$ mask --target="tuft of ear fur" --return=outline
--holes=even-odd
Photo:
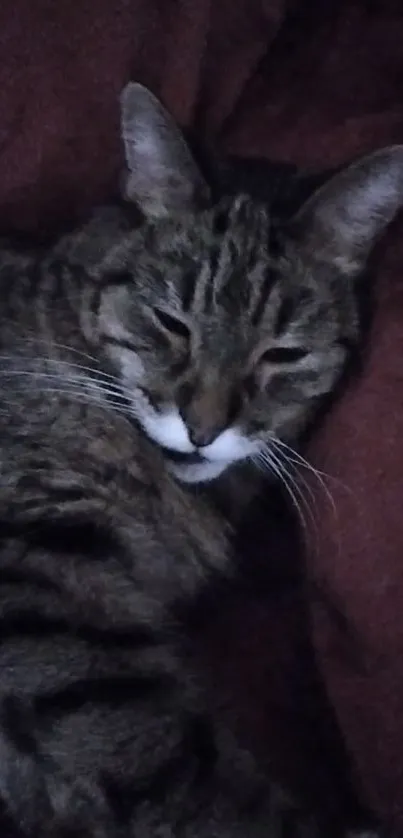
[[[361,272],[368,256],[377,239],[403,206],[403,144],[382,149],[361,159],[333,177],[305,203],[291,223],[293,235],[303,250],[308,250],[311,255],[334,264],[344,273],[354,276]]]
[[[186,212],[197,208],[198,203],[208,198],[208,188],[179,129],[158,100],[149,90],[140,84],[130,82],[123,90],[120,101],[121,109],[121,131],[124,147],[127,170],[123,187],[124,196],[127,200],[135,202],[146,216],[156,220],[173,214]]]

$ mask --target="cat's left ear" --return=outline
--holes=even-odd
[[[333,177],[308,200],[291,223],[292,236],[297,240],[298,246],[312,257],[334,264],[343,273],[354,276],[362,271],[368,256],[377,239],[403,206],[403,144],[383,149],[363,158]]]
[[[124,179],[123,190],[125,198],[136,203],[147,217],[158,219],[174,214],[192,211],[209,198],[208,188],[178,127],[159,101],[147,88],[137,83],[128,83],[122,92],[120,101],[121,109],[121,131],[124,147],[127,171]]]

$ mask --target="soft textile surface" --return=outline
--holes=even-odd
[[[326,167],[386,143],[403,142],[403,8],[400,0],[236,0],[80,0],[80,4],[61,0],[5,0],[0,5],[0,228],[36,232],[70,221],[113,192],[120,163],[117,96],[124,83],[132,77],[150,86],[184,125],[227,151]],[[272,521],[245,544],[245,563],[276,569],[276,578],[222,598],[201,646],[218,692],[229,703],[236,726],[271,760],[276,770],[327,807],[342,810],[349,805],[347,776],[351,767],[354,787],[361,801],[389,823],[397,836],[403,836],[403,523],[401,510],[403,443],[403,302],[401,221],[380,250],[378,262],[377,312],[362,379],[354,381],[311,443],[310,459],[329,475],[335,510],[315,483],[316,527],[309,539],[307,566],[310,583],[304,596],[292,579],[299,550],[274,510]],[[337,724],[345,742],[345,754],[337,735]]]

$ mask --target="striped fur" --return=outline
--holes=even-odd
[[[282,440],[296,439],[321,399],[334,385],[360,336],[356,278],[375,236],[397,210],[403,194],[402,149],[391,150],[357,166],[308,202],[291,221],[279,224],[269,208],[243,195],[222,198],[218,205],[206,206],[207,189],[183,142],[158,104],[143,88],[129,87],[122,100],[122,130],[127,160],[126,198],[137,201],[145,219],[135,227],[129,207],[99,210],[85,227],[41,252],[21,253],[4,247],[1,254],[0,423],[0,798],[11,827],[27,838],[155,838],[317,838],[318,829],[298,816],[211,715],[204,685],[186,645],[186,615],[208,579],[228,571],[229,525],[206,492],[192,493],[182,482],[209,481],[243,458],[254,456],[277,434]],[[357,235],[344,228],[346,213],[354,209]]]

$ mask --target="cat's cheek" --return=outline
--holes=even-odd
[[[141,384],[145,376],[145,370],[143,362],[139,355],[130,348],[126,347],[121,344],[117,345],[111,344],[109,347],[109,354],[114,364],[118,369],[126,392],[129,393]]]
[[[270,442],[270,438],[278,439],[288,444],[293,444],[300,435],[305,429],[310,413],[307,404],[302,398],[300,402],[293,402],[289,403],[281,401],[272,402],[269,414],[270,418],[267,423],[267,434],[268,442]]]

